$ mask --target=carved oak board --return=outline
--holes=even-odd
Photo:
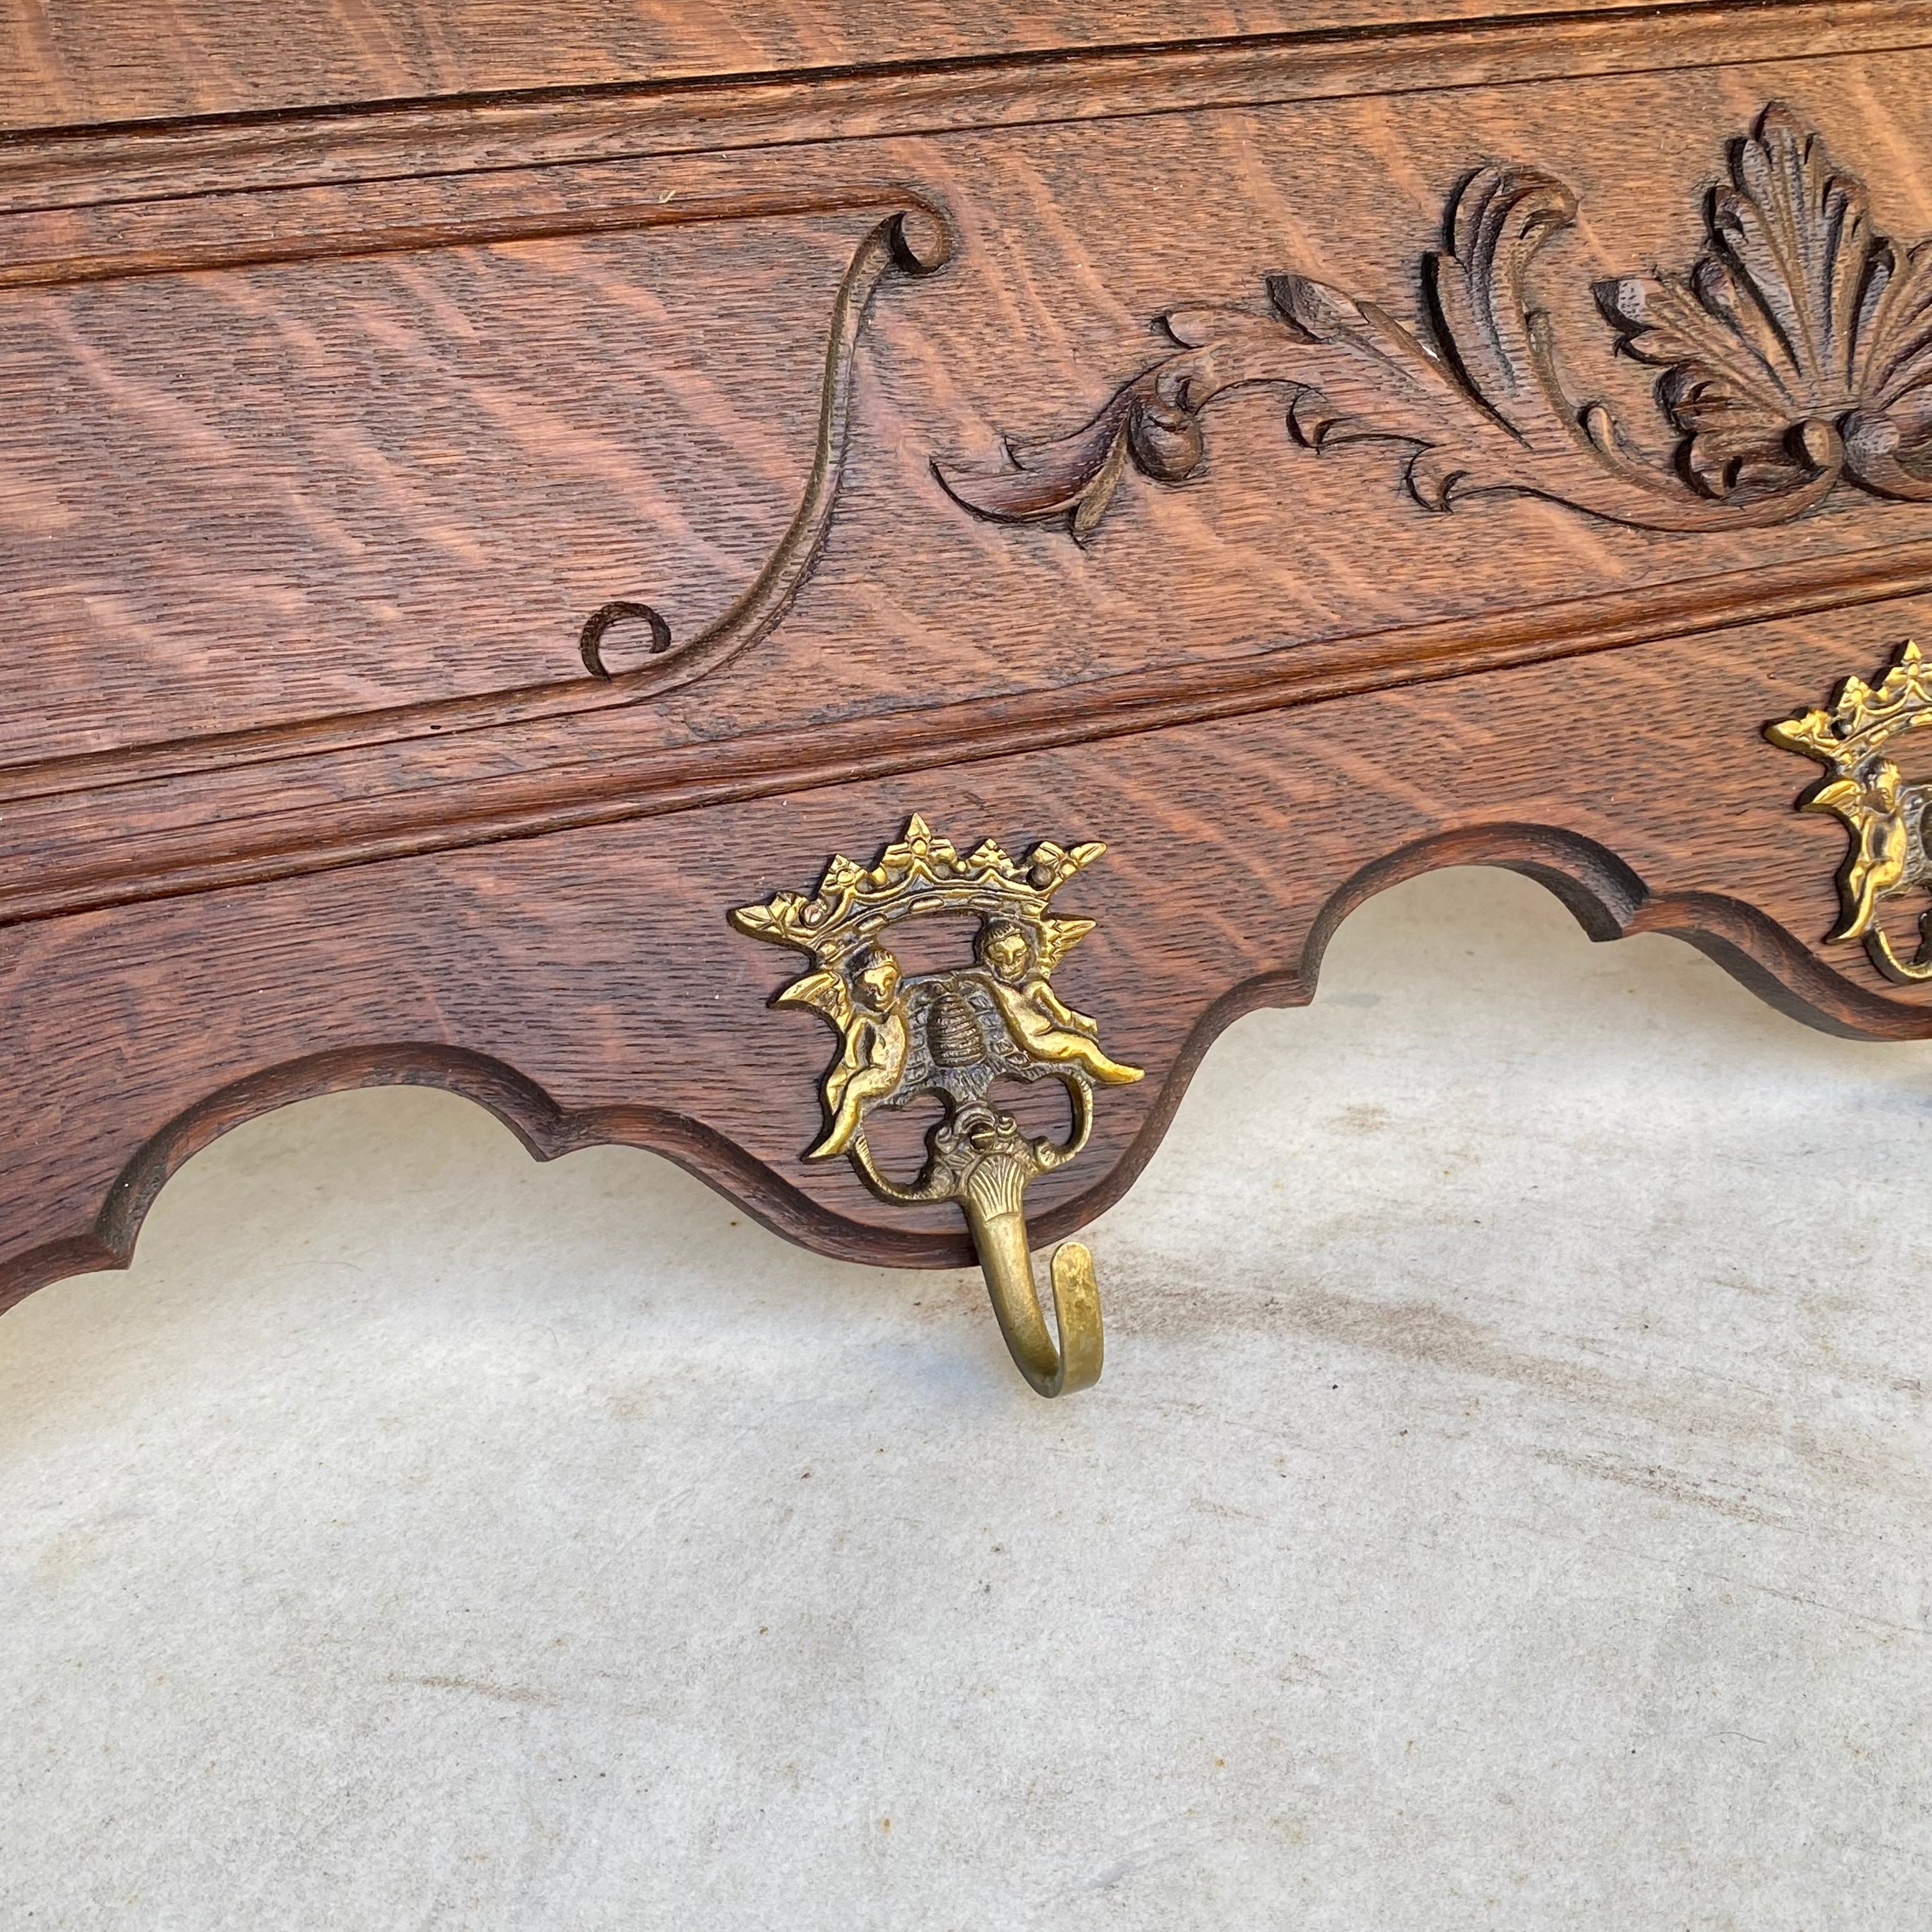
[[[1094,1268],[1072,1245],[1055,1262],[1058,1340],[1036,1300],[1027,1236],[1070,1232],[1130,1184],[1216,1030],[1250,1006],[1312,998],[1326,937],[1370,893],[1432,866],[1492,862],[1544,880],[1596,936],[1675,932],[1813,1024],[1873,1038],[1931,1035],[1930,670],[1910,643],[1932,634],[1932,6],[1911,0],[1463,10],[1382,0],[1221,10],[1175,42],[1166,14],[1131,4],[926,9],[914,26],[865,1],[771,8],[729,34],[716,8],[524,8],[320,6],[313,35],[259,38],[219,8],[0,7],[0,548],[10,652],[0,789],[0,930],[14,1105],[0,1156],[0,1306],[67,1273],[124,1264],[166,1174],[226,1126],[294,1097],[364,1083],[433,1083],[490,1107],[541,1156],[616,1139],[668,1154],[784,1233],[832,1255],[920,1266],[982,1261],[1016,1361],[1048,1394],[1100,1372]]]

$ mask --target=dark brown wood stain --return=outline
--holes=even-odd
[[[1629,529],[1520,495],[1420,509],[1388,442],[1291,448],[1276,399],[1230,395],[1184,483],[1123,490],[1084,534],[977,518],[940,486],[934,462],[998,465],[1002,433],[1066,434],[1166,352],[1150,326],[1182,304],[1255,305],[1269,275],[1304,278],[1425,329],[1420,270],[1458,187],[1486,163],[1549,170],[1581,211],[1528,273],[1575,381],[1667,458],[1671,435],[1594,290],[1606,277],[1690,268],[1736,142],[1776,99],[1816,131],[1902,253],[1932,227],[1932,8],[1886,0],[1553,10],[1372,0],[1209,8],[1175,40],[1171,9],[842,4],[755,8],[304,4],[265,35],[242,9],[4,0],[0,148],[0,560],[10,671],[0,776],[0,980],[7,994],[10,1130],[0,1148],[0,1306],[74,1270],[123,1264],[166,1174],[231,1124],[305,1094],[386,1082],[443,1086],[490,1108],[541,1158],[613,1140],[662,1151],[791,1238],[850,1258],[938,1266],[970,1258],[952,1212],[884,1207],[842,1164],[806,1166],[828,1038],[807,1016],[767,1007],[787,962],[727,926],[729,908],[814,883],[835,850],[868,862],[916,810],[957,843],[1106,841],[1060,909],[1100,922],[1056,980],[1147,1080],[1105,1095],[1090,1150],[1030,1196],[1043,1238],[1078,1226],[1131,1183],[1214,1036],[1244,1010],[1311,998],[1327,938],[1366,896],[1434,866],[1501,864],[1545,882],[1593,934],[1678,934],[1798,1018],[1860,1037],[1932,1037],[1932,1003],[1831,943],[1844,829],[1792,808],[1816,772],[1761,734],[1932,631],[1932,505],[1845,488],[1768,527]]]

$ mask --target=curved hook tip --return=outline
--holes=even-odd
[[[1070,1240],[1054,1251],[1051,1264],[1052,1290],[1059,1336],[1060,1373],[1053,1394],[1061,1394],[1090,1387],[1099,1380],[1103,1367],[1104,1334],[1096,1273],[1091,1253],[1084,1244]]]
[[[1064,1243],[1053,1256],[1050,1270],[1058,1341],[1042,1307],[1023,1214],[1014,1208],[988,1214],[970,1198],[965,1205],[989,1297],[1011,1358],[1030,1388],[1049,1399],[1093,1385],[1101,1374],[1103,1360],[1102,1320],[1094,1267],[1090,1251],[1078,1240]]]

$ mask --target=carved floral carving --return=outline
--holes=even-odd
[[[1710,196],[1706,246],[1684,277],[1657,272],[1598,284],[1594,292],[1625,353],[1662,370],[1655,394],[1676,447],[1654,454],[1628,439],[1601,400],[1579,400],[1563,376],[1551,326],[1527,287],[1532,262],[1550,239],[1574,223],[1576,197],[1556,177],[1535,166],[1491,164],[1473,175],[1450,203],[1448,247],[1424,258],[1418,326],[1306,276],[1268,277],[1269,308],[1184,307],[1160,319],[1178,348],[1129,382],[1079,429],[1052,440],[1008,440],[1005,468],[934,464],[944,487],[969,509],[1002,522],[1066,518],[1078,540],[1091,534],[1131,470],[1165,484],[1193,477],[1205,460],[1202,412],[1217,397],[1247,387],[1286,389],[1289,434],[1304,446],[1381,439],[1407,446],[1406,482],[1418,503],[1438,511],[1478,493],[1530,494],[1618,524],[1672,531],[1732,528],[1784,521],[1816,506],[1843,480],[1880,496],[1932,502],[1932,239],[1902,247],[1874,231],[1864,184],[1834,166],[1820,137],[1778,103],[1732,149],[1730,182]]]

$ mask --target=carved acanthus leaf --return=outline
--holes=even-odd
[[[1183,308],[1161,319],[1175,349],[1124,386],[1087,423],[1059,438],[1007,440],[1006,466],[934,466],[947,490],[976,513],[1007,522],[1066,517],[1078,539],[1090,535],[1131,470],[1165,484],[1194,476],[1205,461],[1202,411],[1222,393],[1261,385],[1286,391],[1290,434],[1305,446],[1379,438],[1408,445],[1407,482],[1418,502],[1436,510],[1481,492],[1532,494],[1616,522],[1666,530],[1734,527],[1786,520],[1819,503],[1843,478],[1880,496],[1932,501],[1932,240],[1903,250],[1872,232],[1864,186],[1833,168],[1821,139],[1775,103],[1733,152],[1732,182],[1712,196],[1706,248],[1685,277],[1657,272],[1599,284],[1598,302],[1633,358],[1660,368],[1658,404],[1678,440],[1672,460],[1653,459],[1626,440],[1604,404],[1575,400],[1560,370],[1549,319],[1532,302],[1528,279],[1539,250],[1574,221],[1577,203],[1564,183],[1534,166],[1491,164],[1471,177],[1450,204],[1448,248],[1424,258],[1424,322],[1412,326],[1312,278],[1282,273],[1267,279],[1270,308]]]

